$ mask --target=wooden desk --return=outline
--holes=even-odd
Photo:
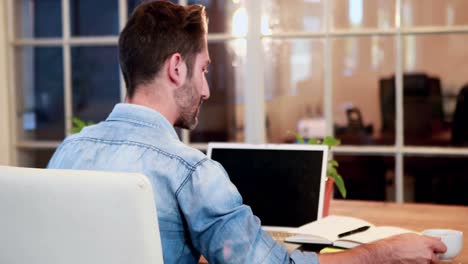
[[[350,216],[361,218],[377,226],[386,225],[397,226],[417,231],[433,228],[446,228],[459,230],[464,233],[464,245],[462,251],[451,264],[468,264],[468,206],[454,206],[423,204],[400,204],[384,202],[358,201],[344,200],[331,200],[330,214]],[[200,263],[207,263],[203,257]]]
[[[454,206],[423,204],[401,204],[382,202],[354,201],[332,200],[330,207],[330,214],[351,216],[361,218],[370,222],[378,226],[383,225],[388,225],[397,226],[410,229],[417,231],[421,231],[425,229],[436,228],[446,228],[459,230],[464,233],[464,245],[462,251],[452,263],[457,264],[468,264],[468,206]]]

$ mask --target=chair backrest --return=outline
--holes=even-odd
[[[468,145],[468,83],[462,87],[457,97],[457,102],[455,111],[453,116],[452,131],[452,144],[459,146],[464,146]]]
[[[34,263],[38,264],[119,263],[155,264],[163,262],[158,222],[153,192],[150,183],[144,175],[139,174],[86,171],[33,169],[0,166],[0,263],[17,264]]]
[[[405,135],[422,137],[432,135],[432,126],[433,122],[442,122],[443,117],[441,89],[440,84],[440,80],[437,78],[430,77],[425,74],[405,74],[403,77],[403,88],[404,120]],[[380,88],[380,98],[382,118],[382,132],[395,132],[395,76],[387,79],[381,79],[379,84]]]

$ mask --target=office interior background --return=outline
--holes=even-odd
[[[468,0],[301,0],[178,0],[182,4],[202,4],[206,6],[209,18],[209,49],[212,61],[208,77],[212,97],[202,106],[199,126],[193,131],[177,130],[182,140],[204,151],[208,142],[295,143],[290,130],[308,136],[336,135],[343,143],[332,151],[348,188],[348,199],[382,200],[402,202],[457,204],[468,205],[466,190],[468,183],[468,106],[464,96],[468,94],[468,13]],[[125,88],[119,71],[117,42],[119,33],[139,0],[0,0],[0,153],[0,163],[19,166],[44,167],[60,142],[71,133],[73,117],[97,123],[104,120],[114,105],[125,97]]]

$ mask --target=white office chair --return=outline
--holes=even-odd
[[[159,229],[152,188],[146,176],[138,174],[66,170],[50,170],[8,167],[0,166],[0,263],[11,264],[88,264],[92,263],[107,264],[148,264],[163,263]]]

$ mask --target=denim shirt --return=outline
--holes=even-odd
[[[230,181],[226,172],[220,164],[206,157],[203,153],[184,144],[180,141],[172,125],[159,113],[149,108],[131,104],[117,104],[106,121],[83,129],[80,133],[66,138],[56,151],[48,165],[49,168],[95,170],[130,172],[142,173],[149,178],[154,191],[165,263],[197,263],[201,253],[211,263],[318,263],[317,254],[295,251],[291,254],[262,230],[260,221],[252,212],[249,206],[243,204],[241,195]]]

